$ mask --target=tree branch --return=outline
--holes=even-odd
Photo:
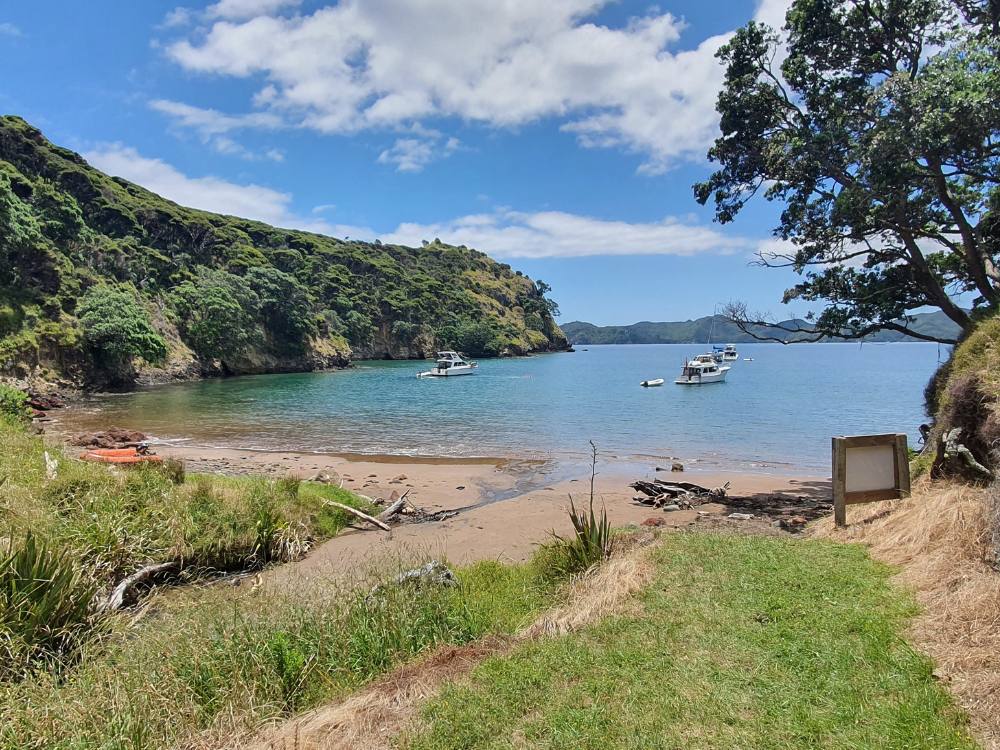
[[[935,157],[926,157],[931,169],[935,186],[939,198],[955,222],[961,234],[964,253],[969,267],[970,274],[980,294],[993,306],[1000,300],[1000,295],[994,287],[988,275],[985,260],[980,253],[976,233],[959,205],[951,194],[939,160]]]
[[[893,321],[874,323],[859,329],[850,331],[822,329],[816,327],[804,328],[800,326],[790,327],[782,323],[776,323],[764,320],[762,316],[751,317],[747,312],[745,303],[731,303],[723,309],[723,315],[736,325],[744,333],[759,341],[774,342],[787,345],[797,343],[813,343],[832,338],[843,340],[856,340],[885,329],[896,331],[914,339],[929,342],[953,345],[958,343],[958,339],[938,337],[912,330],[907,326]],[[760,328],[794,334],[805,334],[790,341],[786,339],[759,333]]]

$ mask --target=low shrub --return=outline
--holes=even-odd
[[[0,383],[0,420],[17,423],[26,421],[29,417],[28,403],[28,397],[23,391]]]
[[[583,572],[611,555],[613,536],[606,509],[602,508],[599,517],[594,510],[594,500],[590,499],[589,512],[577,509],[571,497],[569,514],[574,530],[573,536],[566,538],[555,535],[554,541],[539,548],[533,562],[544,576],[555,579],[565,578]]]

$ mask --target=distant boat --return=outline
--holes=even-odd
[[[477,363],[467,361],[455,351],[442,351],[437,353],[437,358],[435,367],[428,371],[418,373],[417,377],[450,377],[475,374]]]
[[[752,356],[748,356],[743,358],[743,361],[747,361],[750,362],[754,361],[753,357]]]
[[[675,384],[695,385],[724,382],[727,374],[731,368],[727,366],[720,367],[712,354],[702,354],[691,360],[687,360],[683,366],[681,376],[675,380]]]
[[[726,344],[722,352],[723,356],[723,360],[728,361],[734,361],[739,359],[739,357],[735,344]]]
[[[654,387],[663,385],[665,381],[662,377],[657,379],[645,380],[639,384],[643,387]]]

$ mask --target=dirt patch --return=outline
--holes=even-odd
[[[441,647],[419,661],[401,668],[388,677],[338,703],[327,705],[283,723],[266,729],[248,746],[260,750],[344,750],[363,748],[367,750],[391,750],[395,738],[415,721],[420,706],[439,691],[445,683],[463,678],[485,659],[504,654],[523,641],[575,631],[620,609],[653,578],[654,568],[648,557],[649,546],[659,537],[653,534],[645,534],[611,559],[574,583],[566,604],[542,615],[514,637],[491,637],[469,645]]]
[[[1000,489],[995,486],[985,489],[951,484],[926,482],[916,486],[910,499],[848,507],[848,527],[838,530],[829,518],[819,521],[807,532],[814,536],[867,544],[874,558],[902,567],[897,580],[913,589],[922,609],[909,628],[908,639],[936,661],[935,675],[944,682],[970,716],[972,730],[985,749],[1000,750],[1000,574],[996,569],[990,522]]]

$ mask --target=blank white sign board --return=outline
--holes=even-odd
[[[832,439],[834,519],[838,526],[846,526],[846,506],[850,504],[895,499],[908,496],[910,492],[910,482],[908,466],[907,435],[899,433],[872,435],[839,436]]]
[[[846,492],[856,492],[892,489],[896,487],[895,463],[895,450],[893,445],[878,445],[880,446],[849,447],[846,451]]]

